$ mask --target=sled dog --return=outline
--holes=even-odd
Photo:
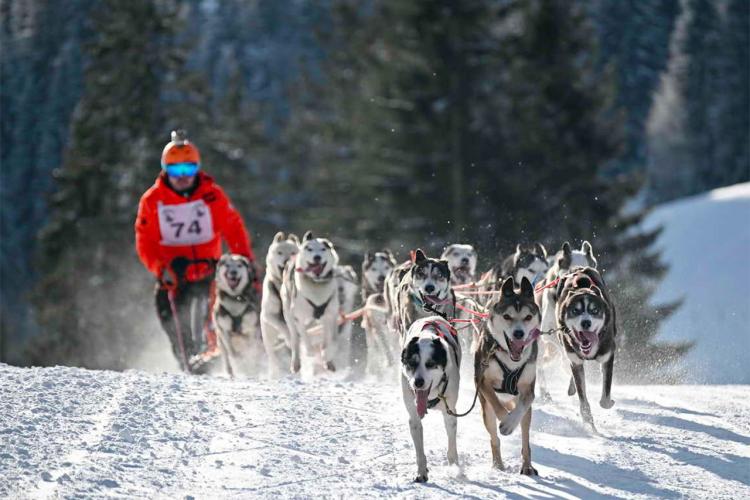
[[[473,246],[468,244],[450,244],[443,252],[440,259],[447,261],[451,274],[451,282],[452,286],[470,283],[475,280],[476,274],[477,254]]]
[[[249,376],[257,372],[259,357],[259,349],[261,344],[259,318],[259,300],[253,284],[255,280],[255,269],[246,257],[234,254],[225,254],[220,259],[217,265],[215,280],[216,286],[216,297],[212,313],[218,336],[219,343],[223,353],[227,372],[232,378],[237,371]]]
[[[384,293],[386,279],[396,266],[396,261],[389,250],[384,250],[380,252],[367,252],[362,263],[362,298],[365,305],[365,312],[362,322],[362,326],[366,333],[366,355],[367,363],[371,365],[373,361],[379,357],[390,367],[394,364],[398,347],[398,336],[390,333],[388,327],[387,307]]]
[[[456,444],[457,418],[449,414],[448,410],[455,412],[459,389],[461,350],[456,334],[449,322],[439,316],[430,316],[415,321],[404,335],[401,357],[401,381],[403,400],[409,416],[409,425],[416,453],[417,467],[416,482],[426,482],[428,478],[428,471],[424,449],[422,419],[430,408],[442,412],[444,423],[448,437],[448,463],[458,465],[458,456]]]
[[[610,409],[614,404],[611,395],[612,376],[615,355],[616,313],[603,280],[598,271],[590,267],[575,269],[570,273],[562,277],[556,287],[558,299],[556,310],[557,324],[560,329],[558,338],[568,357],[572,374],[569,386],[568,395],[578,394],[581,414],[585,423],[595,429],[590,407],[586,395],[584,365],[584,360],[595,360],[601,364],[602,374],[602,392],[600,403],[601,408]]]
[[[281,354],[286,365],[290,352],[290,345],[289,334],[284,316],[280,292],[282,283],[283,273],[289,262],[293,261],[298,251],[299,241],[296,235],[290,233],[287,237],[283,232],[278,232],[269,247],[266,257],[266,270],[263,283],[260,320],[262,336],[268,363],[269,372],[273,377],[281,373],[279,355]]]
[[[481,405],[484,424],[489,434],[493,467],[503,468],[497,431],[504,435],[510,435],[521,422],[522,458],[521,475],[537,475],[536,469],[532,466],[529,437],[536,372],[538,349],[536,341],[539,335],[541,316],[534,299],[534,291],[527,277],[522,279],[519,291],[515,290],[514,278],[510,277],[503,282],[500,295],[492,299],[488,305],[489,318],[484,324],[475,356],[475,383]],[[499,419],[499,429],[495,426]]]
[[[337,321],[340,309],[339,292],[339,283],[335,275],[335,270],[338,264],[338,256],[331,242],[324,238],[315,238],[309,230],[304,235],[292,265],[287,265],[283,275],[281,295],[284,316],[290,336],[291,356],[291,371],[296,373],[301,369],[300,348],[303,344],[307,356],[319,358],[314,371],[323,366],[330,371],[335,371],[334,357],[336,353]],[[309,334],[307,330],[316,325],[322,326],[322,331],[316,335]]]

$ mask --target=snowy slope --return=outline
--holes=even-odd
[[[660,338],[666,340],[696,340],[696,345],[685,361],[690,383],[750,383],[750,365],[746,357],[750,350],[750,183],[744,183],[662,205],[656,208],[645,222],[647,228],[663,225],[664,231],[656,244],[671,268],[652,299],[656,304],[684,298],[684,305],[662,325]]]
[[[535,409],[532,430],[532,458],[541,475],[537,479],[519,476],[520,444],[518,431],[501,442],[507,471],[491,470],[488,440],[477,409],[459,422],[458,445],[463,469],[449,467],[445,458],[446,440],[440,416],[431,412],[424,418],[430,482],[423,486],[411,482],[417,468],[399,389],[394,381],[348,382],[334,379],[261,381],[163,374],[98,372],[72,368],[22,369],[0,364],[0,498],[116,497],[197,498],[297,498],[344,497],[443,498],[450,495],[481,499],[511,497],[538,498],[647,497],[750,498],[750,386],[629,386],[613,388],[617,405],[610,411],[593,408],[601,435],[592,435],[581,426],[574,401],[556,390],[556,402]],[[459,410],[467,408],[473,393],[469,380],[463,380]],[[598,401],[598,388],[592,388],[592,401]]]

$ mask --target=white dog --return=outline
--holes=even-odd
[[[281,288],[284,270],[290,260],[294,260],[299,248],[299,241],[296,235],[292,234],[286,236],[281,232],[277,232],[268,250],[266,258],[266,270],[263,285],[260,320],[262,337],[268,361],[268,367],[271,375],[276,376],[281,372],[279,354],[283,355],[285,363],[289,363],[290,347],[289,334],[284,316],[280,292]]]
[[[322,364],[330,371],[336,371],[334,360],[336,352],[337,323],[340,307],[338,288],[339,282],[336,278],[335,271],[339,260],[331,242],[323,238],[314,238],[309,230],[301,243],[293,265],[287,265],[283,277],[281,296],[284,315],[289,332],[291,349],[291,370],[295,373],[301,369],[300,344],[304,345],[307,356],[318,357],[315,372]],[[308,334],[308,329],[318,325],[322,327],[317,335]]]
[[[445,248],[440,258],[447,261],[451,272],[451,284],[454,286],[469,283],[476,279],[477,254],[473,246],[469,244],[452,244]]]
[[[437,409],[443,413],[444,424],[448,435],[448,464],[458,464],[458,456],[456,444],[457,418],[448,412],[455,412],[459,389],[460,375],[461,348],[455,331],[447,320],[439,316],[430,316],[414,321],[405,334],[401,358],[402,368],[401,384],[404,403],[409,415],[409,425],[416,452],[417,466],[416,482],[427,482],[428,472],[424,447],[422,420],[428,409]]]
[[[246,375],[251,375],[257,372],[260,349],[259,307],[257,294],[253,284],[255,280],[255,271],[250,261],[244,256],[233,254],[226,254],[218,261],[215,279],[217,294],[213,309],[213,319],[218,331],[218,338],[224,357],[227,372],[232,378],[236,370]]]

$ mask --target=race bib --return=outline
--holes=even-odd
[[[158,210],[159,226],[161,234],[161,244],[167,246],[182,246],[200,244],[211,241],[214,237],[212,218],[210,209],[202,199],[192,202],[172,205],[158,204]]]

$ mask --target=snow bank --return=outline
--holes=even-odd
[[[563,387],[553,393],[555,402],[534,408],[531,438],[533,463],[541,475],[535,479],[520,475],[520,431],[500,439],[506,471],[492,470],[489,443],[478,409],[458,422],[458,449],[462,468],[448,466],[446,456],[447,442],[440,415],[430,411],[424,420],[430,482],[424,485],[412,483],[416,470],[414,452],[395,374],[390,381],[350,382],[336,379],[261,381],[163,374],[97,372],[71,368],[22,369],[0,364],[0,498],[443,498],[450,496],[473,498],[750,498],[750,386],[616,386],[612,392],[617,405],[611,410],[592,408],[601,435],[592,435],[582,426],[575,399],[564,396]],[[464,379],[458,409],[467,409],[474,393],[470,380]],[[588,389],[593,405],[599,398],[598,386]]]
[[[663,323],[659,338],[665,340],[695,340],[696,345],[684,361],[690,383],[750,383],[750,363],[747,358],[750,351],[750,183],[744,183],[661,205],[652,212],[644,223],[647,228],[663,225],[664,230],[657,244],[670,268],[653,298],[655,305],[684,297],[684,304],[672,317]]]

